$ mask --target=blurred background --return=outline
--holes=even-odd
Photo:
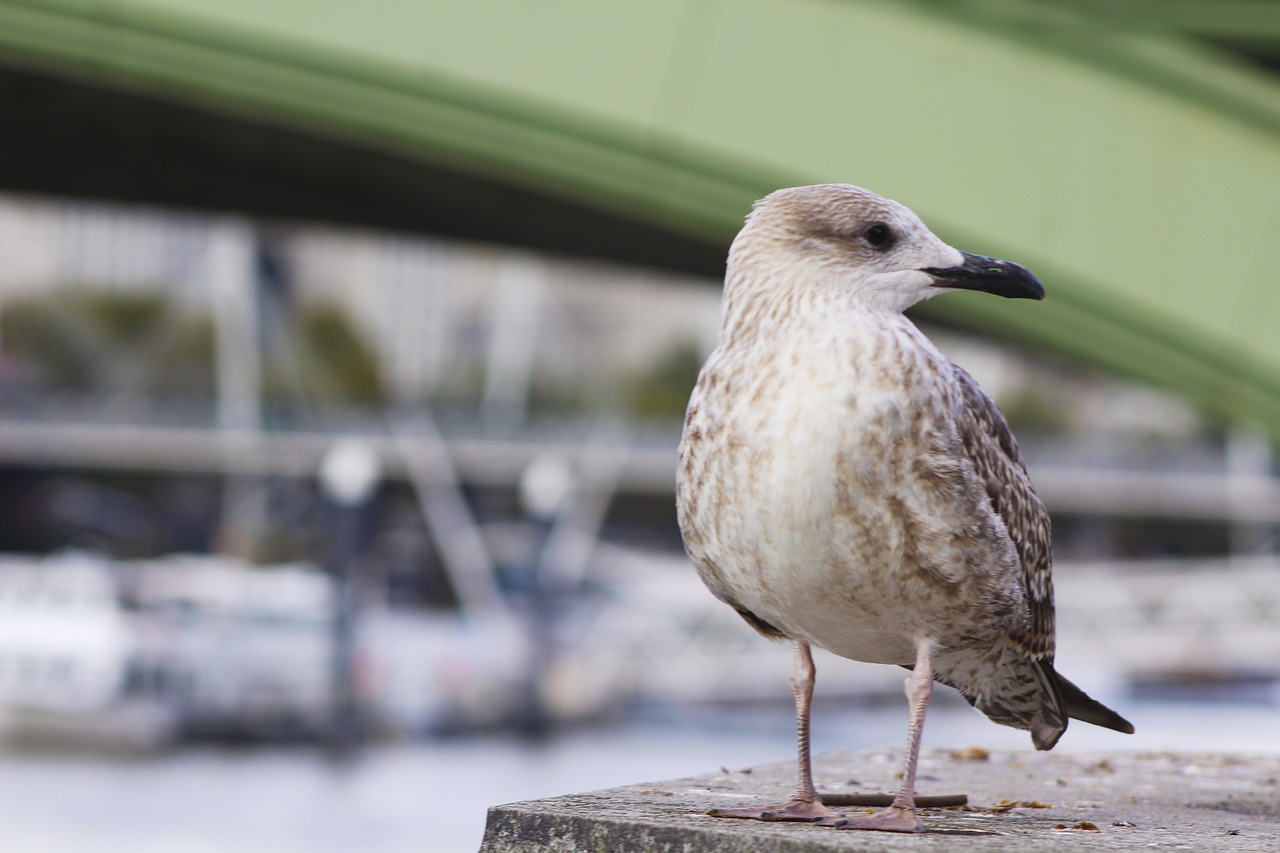
[[[753,200],[782,185],[853,182],[907,203],[949,243],[1034,268],[1051,297],[1036,306],[957,293],[922,306],[915,319],[1000,402],[1055,522],[1060,670],[1137,723],[1132,738],[1076,725],[1059,749],[1280,751],[1280,491],[1274,441],[1280,433],[1280,295],[1274,261],[1280,233],[1280,4],[1269,0],[788,0],[444,2],[0,0],[0,823],[5,851],[466,851],[478,848],[487,805],[793,758],[788,647],[765,642],[703,590],[681,549],[672,496],[680,419],[699,364],[715,343],[723,253]],[[899,670],[820,657],[815,749],[898,744],[907,723]],[[1030,749],[1025,735],[993,726],[951,694],[934,699],[925,744]]]

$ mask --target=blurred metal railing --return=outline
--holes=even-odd
[[[0,419],[0,462],[89,469],[248,474],[312,477],[335,434],[328,431],[274,430],[257,433],[231,458],[225,453],[229,432],[210,427],[24,420],[12,417]],[[1038,493],[1052,511],[1159,518],[1221,520],[1246,524],[1280,524],[1280,480],[1263,469],[1245,471],[1226,464],[1225,455],[1217,470],[1181,471],[1127,469],[1067,463],[1031,464]],[[520,438],[446,434],[447,453],[461,480],[477,484],[514,485],[531,460],[548,453],[575,455],[587,431],[568,429]],[[674,488],[675,430],[647,442],[618,444],[617,488],[640,493],[668,493]],[[381,457],[387,477],[401,480],[425,475],[414,474],[437,453],[429,433],[411,419],[395,423],[394,437],[379,429],[361,435]],[[609,448],[597,447],[593,452],[603,455]]]

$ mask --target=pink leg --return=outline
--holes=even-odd
[[[833,822],[823,821],[840,829],[860,829],[903,832],[919,832],[924,828],[918,819],[915,807],[915,781],[923,724],[932,689],[931,642],[919,641],[917,648],[917,658],[914,668],[906,681],[905,690],[909,705],[909,734],[900,789],[888,808],[866,816],[842,818]]]
[[[714,816],[756,819],[770,821],[831,821],[843,819],[842,814],[824,806],[813,784],[810,751],[810,708],[815,679],[815,670],[809,645],[803,641],[796,641],[791,680],[796,707],[799,774],[797,789],[792,799],[782,805],[735,809],[715,809],[709,813]]]

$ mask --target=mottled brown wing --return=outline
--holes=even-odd
[[[1052,662],[1055,648],[1055,620],[1053,595],[1051,529],[1048,513],[1036,495],[1015,439],[999,409],[966,371],[952,364],[968,415],[958,419],[960,436],[967,454],[983,481],[994,510],[1003,520],[1012,539],[1023,568],[1023,578],[1031,613],[1031,621],[1028,630],[1012,632],[1009,638],[1034,658]]]

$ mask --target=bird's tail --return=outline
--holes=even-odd
[[[939,659],[935,674],[937,680],[957,688],[969,703],[997,723],[1030,732],[1035,747],[1039,750],[1051,750],[1066,730],[1069,718],[1127,733],[1134,732],[1133,725],[1115,712],[1090,697],[1056,671],[1050,661],[1030,659],[1006,648],[1008,654],[996,656],[974,667],[971,658],[968,666],[957,667],[945,657]]]
[[[1051,677],[1056,679],[1061,705],[1068,717],[1127,734],[1134,734],[1134,726],[1116,712],[1090,697],[1082,690],[1054,670],[1050,664],[1045,664],[1052,673]]]
[[[1074,719],[1129,734],[1134,732],[1133,725],[1117,713],[1091,697],[1063,676],[1057,672],[1050,661],[1043,660],[1035,663],[1043,684],[1050,689],[1045,691],[1045,703],[1038,717],[1040,722],[1047,718],[1054,722],[1052,726],[1034,725],[1030,727],[1034,745],[1039,750],[1052,749],[1066,729],[1068,720]],[[1057,709],[1049,709],[1050,698],[1056,698]]]

